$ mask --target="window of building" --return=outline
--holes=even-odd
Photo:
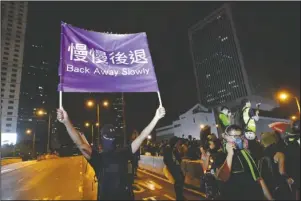
[[[3,57],[4,60],[8,60],[8,57]]]
[[[19,48],[21,46],[19,44],[15,44],[15,48]]]
[[[15,93],[15,90],[10,90],[11,93]]]
[[[15,74],[10,75],[13,77],[14,77],[18,76]]]
[[[6,121],[12,121],[12,118],[6,118]]]
[[[8,52],[4,52],[4,55],[9,55],[9,53]]]
[[[11,124],[6,124],[6,127],[11,127],[13,125]]]
[[[22,41],[18,40],[14,40],[19,43]]]
[[[4,47],[5,50],[9,50],[9,48],[8,47]]]
[[[6,129],[5,132],[10,133],[11,131],[12,130]]]
[[[13,61],[18,62],[18,59],[13,59]]]
[[[13,67],[18,67],[18,64],[13,64]]]
[[[6,76],[8,74],[5,72],[1,72],[1,75]]]
[[[11,79],[11,82],[16,82],[16,79]]]
[[[21,38],[21,36],[20,35],[16,35],[16,38]]]
[[[9,100],[9,104],[14,104],[14,101],[13,100]]]
[[[14,98],[14,95],[9,95],[9,98]]]
[[[16,85],[15,84],[11,84],[10,87],[16,87]]]
[[[7,112],[7,115],[13,115],[13,112]]]
[[[8,65],[8,63],[6,62],[2,62],[2,65]]]
[[[12,72],[17,72],[19,70],[14,68],[13,67]]]
[[[14,54],[15,58],[16,57],[20,56],[18,54]]]
[[[8,106],[8,109],[13,109],[13,106]]]
[[[11,44],[7,42],[4,42],[6,43],[4,44],[9,46]]]
[[[7,70],[7,67],[2,67],[2,70]]]

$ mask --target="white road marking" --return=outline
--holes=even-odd
[[[2,173],[13,171],[13,169],[4,169],[6,170],[1,170],[1,174],[4,174]]]
[[[143,200],[152,200],[156,201],[156,196],[152,196],[152,197],[143,198]]]
[[[153,174],[143,170],[139,169],[137,170],[145,174],[149,175],[158,179],[166,182],[172,184],[169,180],[165,179]],[[186,190],[195,194],[199,195],[203,197],[205,197],[205,194],[197,191],[195,190],[189,189],[184,187],[184,190]]]
[[[81,194],[83,191],[83,186],[79,186],[79,189],[78,189]]]
[[[80,175],[82,175],[82,172],[80,172]]]
[[[56,196],[54,200],[60,200],[61,196]]]
[[[132,185],[134,186],[139,190],[134,190],[133,189],[134,193],[138,194],[136,193],[141,193],[145,191],[146,190],[139,185],[135,183],[135,184]]]
[[[48,198],[43,198],[43,200],[48,200]]]
[[[168,198],[170,200],[176,200],[176,199],[166,194],[164,194],[164,197]]]

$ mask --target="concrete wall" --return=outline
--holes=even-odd
[[[203,172],[200,160],[196,161],[187,160],[183,159],[181,166],[183,172],[185,176],[185,184],[198,188],[200,187],[200,178],[203,174]],[[139,162],[139,168],[144,169],[153,173],[155,173],[165,178],[163,171],[164,164],[163,159],[163,157],[146,156],[142,155]]]
[[[2,158],[1,161],[1,166],[3,166],[15,163],[22,162],[22,159],[20,158]]]

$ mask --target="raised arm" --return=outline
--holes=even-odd
[[[218,167],[217,176],[218,178],[223,181],[227,181],[230,178],[232,169],[232,164],[234,152],[233,149],[235,149],[235,145],[232,145],[234,144],[228,142],[226,145],[227,155],[226,159],[222,166],[219,169]]]
[[[143,142],[152,131],[160,119],[164,117],[165,115],[165,109],[163,107],[159,107],[156,112],[155,116],[152,120],[147,127],[144,128],[144,129],[138,137],[131,143],[132,153],[135,153],[139,148]]]
[[[68,116],[67,112],[63,109],[57,109],[57,117],[58,121],[64,124],[70,137],[80,150],[84,157],[89,160],[91,156],[92,152],[92,148],[91,147],[87,141],[84,135],[80,134],[73,126],[68,117]]]

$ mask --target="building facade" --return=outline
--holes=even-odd
[[[171,125],[166,126],[156,129],[156,141],[160,141],[163,140],[168,139],[173,136],[179,137],[182,138],[182,137],[186,138],[190,135],[198,140],[200,140],[200,134],[201,128],[207,125],[211,126],[211,132],[217,135],[217,126],[216,128],[217,122],[216,124],[214,113],[209,111],[208,109],[204,107],[199,104],[198,104],[183,114],[179,116],[179,119],[174,121]]]
[[[223,6],[190,28],[188,32],[190,44],[190,48],[193,62],[194,70],[197,86],[197,91],[199,102],[206,107],[212,107],[230,102],[239,98],[251,95],[251,89],[246,72],[234,23],[232,17],[231,8],[229,4],[224,4]]]
[[[27,22],[27,18],[28,2],[23,2],[9,1],[3,2],[2,0],[1,5],[1,74],[1,135],[13,136],[11,137],[16,144],[17,128],[17,124],[19,104],[20,87],[22,74],[23,60],[24,49],[25,35]]]
[[[211,126],[211,133],[218,134],[217,122],[214,113],[209,111],[204,107],[198,104],[191,109],[182,115],[180,115],[178,120],[175,121],[170,125],[162,127],[156,129],[156,141],[159,141],[169,139],[174,136],[182,138],[182,137],[186,138],[190,135],[198,140],[200,139],[200,131],[203,126],[207,125]],[[256,124],[256,134],[259,140],[260,138],[260,134],[264,132],[270,132],[273,130],[269,126],[269,124],[277,122],[290,122],[290,120],[281,118],[277,118],[273,113],[269,111],[265,111],[261,116],[260,114],[259,120]],[[269,108],[273,106],[264,105],[264,108]]]

